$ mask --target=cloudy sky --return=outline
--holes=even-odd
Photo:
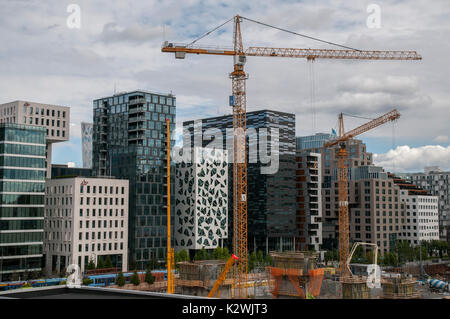
[[[337,125],[337,113],[342,112],[372,118],[397,107],[402,117],[394,124],[387,124],[361,136],[375,156],[376,163],[398,171],[421,171],[424,166],[437,165],[450,170],[450,131],[448,123],[450,116],[450,63],[448,57],[450,50],[450,6],[447,0],[369,0],[337,0],[307,1],[279,0],[239,1],[185,0],[181,1],[161,0],[130,1],[120,0],[0,0],[0,103],[22,100],[71,106],[71,141],[57,145],[52,159],[56,163],[74,162],[81,166],[80,122],[92,122],[92,100],[118,92],[140,89],[161,92],[173,92],[177,97],[177,120],[179,127],[182,121],[232,113],[227,104],[232,86],[227,74],[232,70],[232,58],[211,56],[189,56],[184,60],[176,60],[172,54],[161,53],[161,43],[165,40],[188,43],[237,14],[273,25],[359,49],[390,50],[415,50],[422,55],[423,61],[360,61],[318,60],[311,66],[306,60],[250,57],[246,66],[250,77],[247,84],[248,111],[265,108],[296,113],[296,136],[329,131]],[[242,28],[244,45],[304,48],[332,48],[324,44],[244,21]],[[206,45],[232,46],[232,25],[227,25],[198,43]],[[372,12],[366,12],[371,3],[380,7],[381,28],[369,28],[366,21]],[[67,7],[72,3],[80,7],[81,28],[70,28],[72,21]],[[366,122],[361,119],[347,118],[345,127],[349,129]]]

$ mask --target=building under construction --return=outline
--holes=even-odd
[[[179,270],[179,277],[176,281],[176,292],[187,295],[202,296],[207,296],[209,292],[212,288],[215,282],[225,267],[226,261],[222,260],[200,260],[202,261],[181,262],[177,263]],[[233,283],[233,272],[230,271],[221,286],[219,297],[224,298],[231,298],[232,296],[231,287]]]
[[[320,294],[320,290],[324,274],[324,269],[315,269],[315,263],[318,257],[318,253],[305,251],[298,252],[285,252],[283,253],[271,252],[271,256],[273,260],[273,266],[267,267],[266,271],[268,276],[268,280],[270,284],[270,291],[274,298],[299,298],[304,299],[311,296],[316,297]]]

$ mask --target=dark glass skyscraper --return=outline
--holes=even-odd
[[[159,94],[142,91],[134,91],[94,100],[93,165],[93,176],[114,176],[118,178],[125,178],[129,180],[129,266],[135,262],[138,269],[143,269],[151,258],[161,259],[165,258],[167,245],[166,234],[167,213],[166,208],[166,118],[170,118],[171,146],[174,145],[173,132],[175,128],[176,98],[171,94]]]
[[[14,124],[0,124],[0,281],[12,280],[22,278],[25,272],[40,271],[42,265],[44,206],[46,167],[46,129],[42,127]]]
[[[264,251],[293,249],[293,241],[295,230],[295,153],[296,146],[295,135],[295,115],[271,110],[263,110],[246,113],[247,136],[247,164],[248,244],[249,251],[258,250]],[[273,174],[261,174],[261,167],[269,165],[261,162],[259,156],[256,162],[255,152],[249,152],[249,140],[256,141],[256,150],[260,155],[260,139],[269,134],[268,141],[277,142],[271,134],[271,129],[279,129],[279,170]],[[223,148],[232,145],[232,141],[225,141],[232,138],[230,130],[233,125],[232,115],[201,120],[203,133],[208,129],[215,128],[221,130],[223,137]],[[229,158],[229,192],[229,219],[228,246],[232,248],[233,229],[233,167],[232,162],[233,150],[228,148]],[[184,129],[190,130],[191,146],[194,142],[194,121],[183,122]],[[206,140],[202,142],[204,148],[210,141]],[[267,129],[267,135],[262,129]],[[189,140],[184,138],[184,142]]]

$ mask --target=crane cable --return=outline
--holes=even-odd
[[[228,23],[234,19],[234,17],[232,17],[232,18],[226,21],[220,25],[209,31],[204,34],[187,45],[188,47],[191,46],[196,42],[200,40],[217,30],[224,26],[224,25]]]
[[[312,134],[316,134],[316,120],[315,99],[315,90],[316,83],[314,67],[314,60],[310,60],[312,61],[309,61],[309,69],[310,89],[310,104],[312,119]]]
[[[281,31],[285,32],[299,36],[324,43],[331,45],[337,46],[343,48],[356,51],[361,51],[361,50],[353,48],[339,44],[332,42],[313,37],[302,34],[292,31],[278,27],[273,26],[265,23],[254,20],[244,17],[241,16],[241,18],[254,23],[258,24]]]

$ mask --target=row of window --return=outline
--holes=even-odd
[[[4,179],[28,180],[45,180],[46,172],[45,170],[39,170],[7,169],[1,169],[0,167],[0,176]]]
[[[13,144],[7,143],[0,143],[0,154],[15,154],[26,155],[41,156],[45,156],[46,154],[46,150],[44,145],[41,146],[33,145]]]
[[[121,241],[119,246],[118,243],[111,243],[107,244],[105,243],[101,244],[97,244],[97,249],[95,249],[95,244],[91,244],[91,250],[89,250],[89,244],[85,244],[84,252],[87,252],[92,251],[90,252],[99,251],[104,251],[123,250],[124,248],[123,241],[122,243]],[[83,252],[83,245],[81,244],[79,244],[78,252]],[[103,244],[103,249],[101,249],[102,247]],[[114,246],[114,250],[113,248]]]
[[[42,116],[47,115],[45,116],[60,117],[65,118],[66,116],[66,111],[62,111],[53,109],[49,109],[44,107],[37,107],[37,106],[33,108],[32,106],[29,107],[25,105],[23,109],[23,113],[26,115],[26,114],[33,115],[33,114],[38,115],[40,114]]]
[[[88,229],[91,227],[92,228],[96,228],[96,220],[91,220],[93,221],[87,220],[85,222],[85,228]],[[100,220],[97,221],[97,226],[98,228],[102,228],[102,221]],[[120,221],[116,220],[114,222],[114,227],[117,228],[119,227],[119,222]],[[107,228],[108,227],[107,222],[106,220],[103,220],[103,228]],[[113,228],[113,222],[111,219],[109,222],[109,228]],[[83,227],[83,221],[79,221],[79,228],[82,229]],[[121,220],[120,223],[120,227],[123,228],[124,226],[124,220]]]
[[[86,194],[90,194],[92,189],[92,194],[96,194],[98,188],[98,194],[102,194],[102,191],[104,191],[104,194],[108,194],[108,187],[106,186],[96,186],[92,186],[92,188],[91,187],[90,185],[84,186],[85,185],[80,185],[80,193],[83,194],[84,192],[84,190],[86,190]],[[119,194],[119,188],[120,190],[120,194],[124,194],[125,192],[125,187],[121,187],[115,186],[117,187],[110,186],[109,189],[109,194],[117,194],[115,195]],[[114,192],[115,189],[115,193]]]
[[[28,119],[28,124],[27,121],[27,117],[24,117],[23,120],[23,124],[37,125],[46,126],[50,126],[50,122],[51,124],[54,128],[56,123],[56,127],[60,128],[65,128],[66,126],[66,121],[54,120],[55,119],[50,120],[50,119],[41,118],[39,122],[39,118],[35,117],[36,118],[30,117]]]
[[[45,168],[46,166],[46,159],[44,158],[34,158],[26,157],[4,156],[0,156],[0,166],[9,167],[16,167],[37,168]]]
[[[85,212],[86,217],[90,217],[90,209],[86,209]],[[92,209],[91,211],[92,213],[92,217],[96,217],[96,209]],[[113,209],[109,209],[109,216],[112,217],[113,217]],[[101,216],[102,209],[98,209],[98,217],[101,217],[102,215]],[[121,209],[120,216],[123,217],[124,217],[124,209]],[[107,209],[104,209],[103,212],[105,214],[102,216],[106,217],[107,217]],[[80,209],[80,217],[83,217],[83,209]],[[115,209],[115,217],[118,217],[118,209]]]
[[[42,229],[43,227],[43,220],[0,220],[0,230],[25,230],[38,229]]]
[[[42,242],[43,240],[43,232],[24,232],[22,233],[0,233],[0,242],[3,243],[19,243],[38,242]]]
[[[0,130],[0,140],[4,141],[17,142],[37,144],[46,144],[46,139],[45,132],[43,128],[35,129],[21,129],[14,127],[6,127]]]
[[[80,197],[80,205],[91,205],[91,198],[92,200],[92,205],[117,205],[115,206],[119,205],[119,198],[109,198],[109,204],[108,203],[108,198],[105,197],[103,201],[102,202],[102,197],[98,197],[98,201],[96,197],[89,197],[83,198],[85,197]],[[120,198],[120,205],[124,206],[125,200],[122,196],[122,198]]]
[[[0,182],[0,192],[15,192],[24,193],[37,192],[42,193],[44,192],[45,184],[43,183],[29,182],[12,182],[6,181],[4,182]]]
[[[0,194],[0,204],[7,205],[43,205],[44,203],[44,196],[42,195],[25,195],[5,194]]]
[[[91,240],[89,239],[96,240],[101,240],[102,238],[102,232],[98,232],[97,231],[97,236],[95,236],[96,233],[94,232],[88,233],[90,232],[86,232],[84,236],[85,241],[86,240]],[[109,239],[113,239],[113,232],[111,231],[109,232],[103,232],[103,238],[104,240]],[[78,240],[83,240],[83,233],[82,234],[80,231]],[[116,230],[114,233],[114,239],[118,239],[118,233]],[[120,239],[123,239],[124,237],[124,233],[122,230],[120,233]],[[106,235],[109,234],[109,237]]]
[[[43,217],[44,215],[44,209],[41,207],[1,207],[1,216],[5,218],[6,217]]]
[[[33,255],[37,255],[42,254],[42,245],[21,245],[19,246],[8,246],[0,247],[0,256],[18,256]]]

